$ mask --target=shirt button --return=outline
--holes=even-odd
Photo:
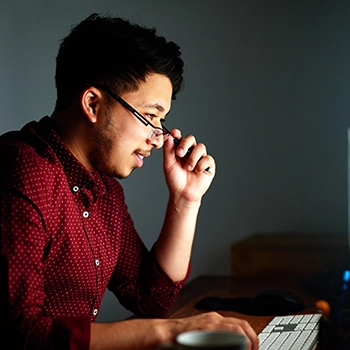
[[[83,213],[83,217],[86,218],[90,217],[89,216],[89,212],[88,211],[84,211]]]
[[[98,266],[99,266],[100,263],[98,259],[95,259],[95,265]]]
[[[98,309],[94,309],[93,311],[93,315],[96,316],[98,313]]]
[[[74,186],[73,188],[73,192],[75,192],[75,193],[79,191],[79,187],[78,186]]]

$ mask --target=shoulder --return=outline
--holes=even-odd
[[[52,175],[56,173],[58,163],[54,153],[48,144],[38,137],[33,134],[27,132],[22,130],[9,132],[0,136],[0,162],[1,166],[0,173],[0,180],[1,184],[12,187],[17,187],[33,185],[38,182],[42,184],[52,178]]]

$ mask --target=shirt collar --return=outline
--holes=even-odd
[[[106,189],[102,179],[98,172],[90,172],[71,152],[63,142],[62,140],[55,131],[51,122],[50,118],[47,116],[42,118],[39,122],[35,122],[31,123],[34,131],[48,144],[53,151],[59,162],[63,168],[67,178],[70,187],[73,192],[77,192],[81,189],[85,188],[94,192],[95,195],[99,195],[104,193]]]

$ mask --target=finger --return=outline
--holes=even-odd
[[[191,171],[195,170],[197,173],[204,172],[213,176],[215,172],[215,160],[211,157],[206,158],[207,154],[206,147],[203,143],[196,144],[196,138],[192,135],[188,135],[182,139],[180,130],[174,129],[170,132],[173,139],[175,151],[176,156],[184,160],[186,163],[187,170]],[[170,147],[170,142],[163,147]]]
[[[181,132],[177,129],[173,129],[171,132],[171,137],[170,137],[164,142],[163,147],[163,153],[164,165],[171,164],[175,161],[176,161],[176,146],[174,143],[173,139],[173,135],[175,135],[181,139]]]
[[[186,160],[191,153],[192,153],[193,149],[196,145],[196,140],[194,136],[192,135],[187,135],[186,137],[182,138],[174,137],[174,142],[176,149],[176,155],[181,158],[186,158]]]
[[[182,139],[182,135],[180,130],[175,128],[171,130],[171,134],[172,138]]]
[[[250,349],[254,350],[258,350],[259,348],[259,339],[257,335],[254,330],[250,327],[244,329],[249,342],[250,342]]]
[[[197,173],[202,173],[202,172],[212,176],[214,176],[216,171],[216,166],[215,161],[213,157],[209,155],[205,155],[207,156],[202,157],[196,165],[195,169],[193,170]]]
[[[198,174],[203,173],[214,176],[215,174],[215,161],[213,157],[207,154],[207,150],[205,145],[199,142],[195,147],[190,149],[184,159],[186,159],[186,163],[188,171],[194,171]]]
[[[235,322],[239,321],[239,329],[235,331],[237,331],[243,334],[247,337],[248,345],[248,349],[257,350],[259,349],[259,340],[257,335],[253,329],[247,321],[242,319],[238,320],[233,318],[233,322]]]
[[[180,158],[184,160],[186,162],[187,168],[190,171],[194,170],[194,169],[203,156],[206,156],[206,147],[202,144],[192,145],[189,149],[186,145],[186,143],[177,139],[174,139],[175,147],[177,147],[176,151],[176,155]]]
[[[181,140],[181,131],[177,129],[172,129],[170,135],[170,136],[164,143],[163,148],[167,150],[168,151],[173,151],[176,145],[174,143],[174,138]]]

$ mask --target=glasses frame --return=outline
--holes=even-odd
[[[112,90],[108,87],[96,84],[97,85],[91,84],[86,84],[89,85],[94,86],[104,91],[105,92],[118,102],[124,107],[132,113],[142,124],[146,126],[150,125],[152,128],[152,130],[148,136],[149,139],[151,140],[160,136],[163,136],[164,140],[164,142],[166,138],[171,135],[171,133],[167,128],[162,125],[162,127],[158,127],[154,125],[146,118],[139,112],[134,108],[127,102]]]

